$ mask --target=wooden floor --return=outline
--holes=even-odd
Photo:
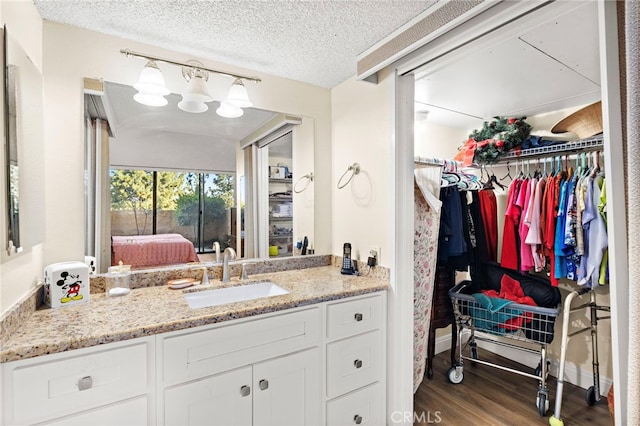
[[[438,354],[434,359],[434,375],[432,380],[425,378],[414,398],[415,424],[466,425],[549,425],[549,417],[554,414],[556,387],[556,380],[550,376],[548,382],[550,394],[550,407],[545,417],[540,416],[536,407],[537,381],[532,379],[480,364],[473,366],[466,360],[464,364],[464,377],[462,383],[456,385],[449,382],[447,376],[450,365],[450,351]],[[566,426],[609,426],[611,422],[606,397],[590,408],[585,401],[586,390],[569,384],[565,384],[562,397],[561,418]],[[527,369],[521,365],[486,351],[482,351],[480,358],[513,368]]]

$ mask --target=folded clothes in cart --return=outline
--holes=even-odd
[[[523,331],[526,338],[539,342],[550,343],[553,339],[555,318],[545,313],[540,313],[538,307],[545,308],[557,308],[561,302],[561,296],[558,288],[551,285],[548,279],[537,275],[525,274],[505,268],[494,262],[490,262],[483,265],[482,270],[472,275],[473,279],[465,293],[471,296],[475,293],[483,294],[489,297],[498,297],[512,301],[516,306],[504,305],[500,316],[510,315],[511,320],[501,321],[501,317],[496,318],[488,315],[484,306],[479,303],[469,304],[467,313],[474,319],[474,326],[488,331],[495,334],[511,334],[519,329]]]
[[[481,274],[476,274],[473,278],[473,286],[474,292],[485,292],[482,290],[494,290],[497,292],[501,292],[503,277],[506,275],[514,280],[518,282],[524,296],[531,298],[535,306],[554,308],[558,306],[561,302],[561,297],[560,292],[557,287],[552,286],[549,280],[539,275],[525,274],[505,268],[494,262],[490,262],[483,265],[483,269]],[[515,299],[516,303],[527,304],[531,303],[519,301]]]
[[[473,323],[475,327],[484,331],[494,332],[500,334],[509,331],[515,331],[520,328],[513,323],[523,315],[522,310],[512,309],[504,309],[515,302],[505,299],[490,297],[482,293],[475,293],[472,295],[480,306],[469,306],[469,314],[473,319]]]
[[[500,291],[492,290],[484,290],[480,293],[474,293],[472,296],[477,300],[482,308],[476,309],[472,308],[470,314],[474,320],[475,327],[500,332],[518,331],[526,322],[531,320],[532,314],[515,308],[506,308],[511,304],[515,303],[527,305],[535,306],[533,299],[525,295],[523,290],[518,281],[505,274],[501,279],[501,284]]]

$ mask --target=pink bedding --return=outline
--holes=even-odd
[[[117,265],[121,260],[123,264],[136,267],[141,266],[149,266],[197,262],[198,258],[196,254],[195,249],[191,241],[178,234],[159,234],[155,235],[127,236],[112,236],[112,265]]]

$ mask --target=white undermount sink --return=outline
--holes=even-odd
[[[188,304],[192,309],[214,306],[275,296],[288,294],[289,291],[270,281],[264,281],[258,283],[235,286],[217,289],[191,292],[185,294],[184,296]]]

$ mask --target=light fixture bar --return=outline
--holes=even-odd
[[[121,49],[120,52],[128,57],[132,56],[148,60],[158,61],[168,63],[179,66],[199,69],[204,70],[209,72],[241,79],[253,81],[257,83],[261,82],[261,78],[253,76],[248,76],[227,72],[204,67],[199,65],[195,66],[192,64],[184,63],[163,58],[151,56],[146,54],[139,53],[128,49]]]

